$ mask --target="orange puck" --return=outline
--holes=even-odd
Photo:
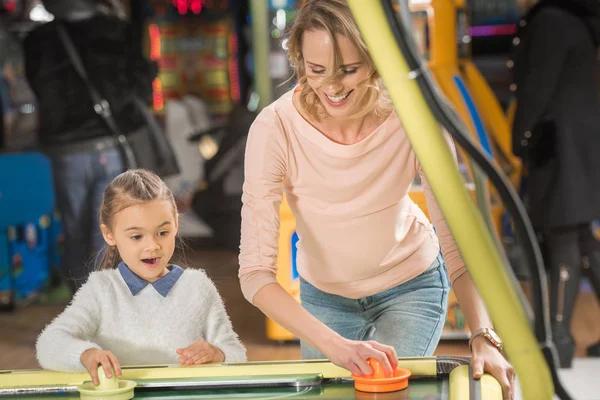
[[[408,380],[411,374],[409,370],[401,368],[397,368],[394,372],[392,377],[386,377],[380,364],[376,361],[370,358],[368,362],[373,370],[373,374],[366,376],[359,376],[351,375],[355,382],[355,389],[362,392],[379,393],[383,393],[397,391],[405,389],[408,387]]]

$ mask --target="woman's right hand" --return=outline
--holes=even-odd
[[[99,385],[98,370],[98,365],[102,365],[106,377],[111,379],[113,369],[118,379],[121,378],[122,374],[119,362],[112,352],[93,348],[85,351],[80,358],[81,362],[87,370],[92,378],[92,381],[95,386]]]
[[[382,344],[372,340],[368,341],[358,341],[346,339],[342,337],[338,337],[332,342],[323,347],[327,349],[324,353],[333,363],[352,372],[355,376],[369,375],[373,372],[366,359],[371,358],[379,362],[383,369],[386,377],[392,376],[392,372],[398,367],[398,358],[394,348],[390,346]]]

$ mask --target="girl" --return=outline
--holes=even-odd
[[[109,378],[113,367],[117,377],[121,375],[120,365],[167,364],[179,363],[186,365],[220,362],[237,362],[246,360],[246,352],[234,331],[216,287],[202,270],[183,269],[169,262],[174,252],[178,221],[177,209],[172,193],[158,176],[145,170],[130,170],[116,177],[105,190],[100,210],[101,233],[109,246],[98,270],[92,273],[87,281],[76,294],[72,302],[40,335],[37,342],[37,358],[42,368],[68,372],[88,369],[95,385],[99,384],[96,369],[100,363]]]
[[[240,278],[243,295],[267,315],[301,339],[303,358],[326,358],[356,374],[371,374],[367,358],[376,358],[390,374],[397,361],[395,356],[425,356],[433,353],[440,338],[445,319],[450,279],[472,331],[473,372],[476,378],[488,370],[502,384],[506,399],[512,398],[513,370],[501,353],[501,342],[493,330],[492,322],[476,290],[403,129],[402,123],[384,93],[377,71],[348,6],[338,0],[308,0],[297,15],[287,41],[288,54],[296,73],[298,86],[264,109],[251,127],[247,143],[243,195]],[[297,263],[300,276],[301,305],[276,283],[276,272],[279,207],[284,189],[297,223],[298,242]],[[417,173],[421,178],[431,217],[438,233],[416,204],[407,195]]]

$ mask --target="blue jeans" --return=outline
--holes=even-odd
[[[372,296],[356,299],[351,299],[321,291],[302,279],[300,285],[300,294],[302,305],[314,316],[330,328],[345,338],[353,340],[373,340],[394,347],[399,357],[406,356],[427,356],[432,355],[438,344],[445,322],[450,287],[444,262],[441,253],[428,269],[420,275],[398,286]],[[302,341],[301,346],[303,359],[327,358],[317,350]]]
[[[119,151],[114,149],[97,152],[79,152],[70,154],[50,155],[52,162],[57,205],[61,214],[65,238],[65,248],[62,267],[64,275],[73,293],[85,282],[94,265],[94,254],[100,252],[104,246],[104,241],[100,231],[99,222],[99,211],[104,190],[109,183],[123,171],[123,165]]]

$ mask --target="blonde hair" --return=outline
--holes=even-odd
[[[308,114],[317,120],[325,118],[327,114],[317,95],[311,87],[306,84],[308,77],[306,72],[302,50],[303,40],[303,34],[308,31],[324,30],[330,35],[333,46],[334,67],[329,76],[324,78],[324,82],[339,80],[342,73],[340,69],[342,60],[340,48],[336,35],[340,35],[348,38],[358,51],[369,70],[368,78],[359,84],[367,86],[367,93],[350,114],[354,118],[363,117],[373,111],[380,116],[386,115],[393,107],[384,89],[379,75],[366,45],[361,36],[350,9],[342,0],[307,0],[300,9],[287,35],[287,51],[290,64],[294,69],[296,78],[301,90],[299,96],[301,103]]]
[[[172,205],[175,218],[177,218],[177,206],[173,195],[171,191],[163,181],[154,173],[143,169],[127,170],[118,176],[108,185],[103,194],[103,199],[100,208],[99,223],[105,225],[112,230],[114,226],[114,217],[119,211],[132,206],[145,203],[156,200],[166,200]],[[98,268],[98,270],[115,268],[121,260],[121,258],[115,245],[107,248]]]

